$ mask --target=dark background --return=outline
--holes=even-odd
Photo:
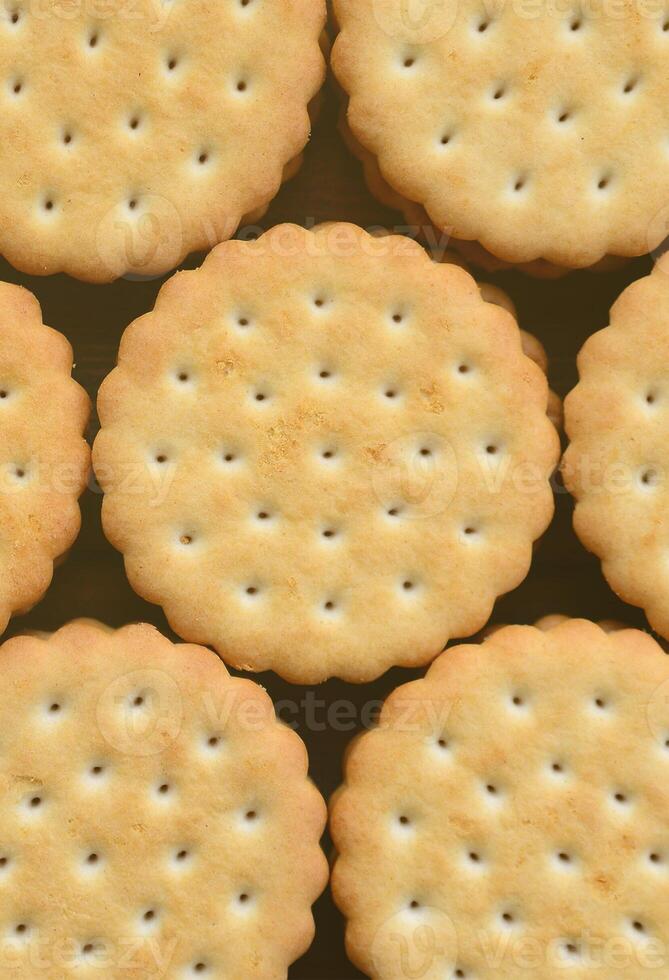
[[[152,623],[175,640],[160,609],[134,595],[125,578],[122,559],[104,539],[100,521],[100,493],[92,483],[82,499],[83,530],[68,559],[58,568],[47,596],[29,615],[12,620],[5,638],[28,629],[54,630],[75,617],[92,617],[116,627],[138,620]],[[122,280],[107,286],[86,285],[63,276],[44,278],[23,276],[0,259],[0,279],[24,285],[36,294],[42,305],[45,322],[64,333],[73,345],[76,364],[74,375],[94,399],[99,384],[113,366],[123,329],[136,317],[150,309],[165,277],[149,281]],[[576,354],[588,335],[607,324],[609,307],[627,284],[650,271],[650,259],[640,259],[614,274],[575,273],[558,281],[536,280],[511,272],[483,277],[504,287],[518,305],[520,324],[539,337],[549,354],[551,386],[563,397],[576,383]],[[571,500],[556,480],[556,517],[537,550],[529,578],[517,589],[497,602],[492,621],[528,623],[545,614],[559,612],[591,618],[616,618],[648,629],[643,613],[619,601],[605,584],[596,559],[586,553],[571,530]],[[336,131],[337,96],[328,85],[323,110],[306,153],[305,164],[298,177],[284,187],[262,223],[264,228],[286,221],[302,224],[343,219],[365,226],[403,226],[403,217],[378,205],[365,188],[359,164],[349,154]],[[280,711],[286,721],[293,722],[308,745],[313,779],[327,798],[340,782],[342,753],[371,706],[399,684],[420,675],[420,671],[394,669],[375,683],[355,687],[333,680],[310,691],[289,685],[272,674],[256,676],[277,703],[287,699],[300,705],[297,713]],[[346,960],[343,922],[326,892],[315,906],[317,934],[310,951],[290,969],[290,977],[306,980],[350,980],[363,976]],[[336,706],[341,698],[354,705],[356,721]],[[324,724],[328,708],[337,709],[338,725]],[[194,255],[185,265],[192,268],[201,264],[202,255]],[[98,426],[94,413],[90,428],[91,442]]]

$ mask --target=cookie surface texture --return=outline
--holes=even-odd
[[[496,597],[519,584],[529,569],[533,542],[548,525],[554,505],[548,479],[558,453],[557,436],[546,415],[548,388],[543,372],[522,353],[520,331],[508,311],[484,301],[474,280],[458,266],[433,264],[420,246],[403,237],[374,238],[352,225],[334,224],[311,231],[280,225],[254,243],[230,242],[215,248],[199,271],[179,273],[162,288],[154,311],[131,324],[122,340],[118,366],[102,384],[98,405],[102,428],[94,448],[96,473],[104,488],[104,528],[109,539],[124,555],[130,583],[144,597],[163,606],[175,631],[190,641],[212,644],[229,664],[255,670],[272,669],[294,682],[313,683],[334,675],[355,681],[374,679],[393,664],[416,665],[435,658],[450,636],[469,635],[486,622]]]
[[[326,13],[324,0],[195,0],[191,3],[151,0],[115,0],[99,5],[79,4],[67,10],[56,0],[47,0],[38,8],[19,0],[5,5],[0,13],[0,77],[3,81],[0,143],[4,148],[0,173],[0,252],[20,270],[36,275],[63,271],[88,281],[109,281],[126,274],[156,276],[173,268],[191,251],[209,248],[233,235],[247,214],[261,212],[276,194],[286,173],[307,142],[310,130],[308,107],[324,79],[324,60],[319,44]]]
[[[91,407],[87,395],[72,378],[72,349],[63,335],[43,325],[39,303],[27,289],[0,282],[0,488],[0,633],[4,630],[11,615],[28,611],[44,594],[51,581],[55,561],[72,546],[80,527],[79,497],[85,488],[91,453],[83,435]]]
[[[277,722],[270,699],[256,683],[231,677],[212,651],[169,642],[152,627],[141,625],[115,631],[79,620],[47,638],[23,637],[8,641],[0,651],[0,684],[3,696],[0,832],[0,915],[3,931],[0,966],[3,976],[65,980],[71,977],[142,978],[286,978],[289,964],[305,950],[314,935],[311,905],[326,883],[327,865],[318,843],[325,821],[325,803],[307,777],[306,749],[297,735]]]
[[[669,890],[669,697],[669,660],[649,634],[629,629],[608,633],[585,620],[568,620],[553,628],[505,627],[481,644],[452,647],[439,657],[423,679],[396,689],[385,703],[378,727],[355,740],[345,761],[345,784],[334,794],[330,826],[338,855],[331,880],[335,899],[348,920],[347,946],[351,959],[373,980],[457,980],[556,980],[561,976],[630,980],[666,974],[669,967],[669,928],[665,911]]]
[[[565,424],[570,443],[562,463],[565,483],[577,500],[573,525],[585,546],[601,558],[603,571],[612,588],[626,601],[643,608],[654,630],[669,638],[669,572],[666,567],[664,525],[669,499],[669,387],[666,380],[669,361],[669,267],[662,259],[650,275],[630,285],[612,307],[609,326],[588,338],[578,357],[579,383],[565,400]]]
[[[408,4],[401,0],[334,0],[339,29],[332,59],[336,76],[349,98],[348,120],[354,136],[377,161],[384,180],[401,196],[424,207],[433,223],[456,239],[477,242],[495,258],[518,265],[539,260],[570,268],[593,266],[606,256],[636,256],[653,250],[665,239],[669,201],[669,160],[663,107],[669,97],[669,18],[663,5],[644,6],[632,0],[619,3],[614,14],[604,4],[524,5],[443,2]]]

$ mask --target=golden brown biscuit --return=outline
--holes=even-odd
[[[589,268],[608,256],[636,256],[656,248],[666,236],[669,178],[664,104],[669,96],[669,76],[666,72],[668,23],[663,5],[645,6],[631,0],[622,0],[613,14],[602,5],[494,4],[486,9],[473,0],[411,5],[399,0],[334,0],[340,32],[333,49],[332,63],[339,82],[349,98],[348,120],[354,136],[378,163],[380,175],[395,193],[425,209],[432,224],[460,241],[475,243],[479,256],[514,264],[545,263],[568,268]]]
[[[24,637],[8,641],[0,650],[0,685],[3,700],[0,827],[0,975],[27,979],[66,980],[71,977],[140,978],[210,978],[276,980],[286,977],[289,964],[306,950],[315,931],[310,907],[326,883],[327,865],[318,843],[325,824],[325,804],[307,777],[306,749],[298,736],[277,721],[271,701],[257,684],[230,676],[214,653],[194,646],[175,646],[148,625],[130,626],[117,631],[84,621],[70,624],[48,638]]]
[[[310,232],[291,225],[278,226],[253,243],[230,242],[216,248],[198,271],[177,274],[162,288],[154,311],[131,324],[122,339],[118,366],[102,384],[98,406],[102,428],[95,445],[95,468],[104,491],[103,520],[108,539],[123,553],[130,582],[142,596],[163,606],[173,628],[184,638],[213,645],[228,663],[251,670],[271,669],[296,682],[313,683],[334,675],[358,682],[375,678],[392,665],[422,665],[438,654],[449,636],[469,635],[484,624],[498,595],[516,586],[528,572],[533,542],[545,530],[554,509],[549,482],[559,443],[546,414],[548,386],[540,369],[523,354],[519,329],[508,312],[483,300],[473,279],[458,266],[434,264],[419,245],[403,237],[374,238],[353,225],[332,224]]]
[[[568,620],[552,628],[506,627],[479,645],[456,646],[440,656],[423,679],[398,688],[385,703],[378,727],[358,738],[347,756],[344,786],[334,795],[330,824],[338,856],[332,875],[334,898],[348,920],[347,947],[351,959],[373,980],[456,980],[555,980],[559,977],[629,980],[666,975],[669,969],[669,926],[665,912],[669,890],[669,660],[649,635],[628,628],[608,633],[585,620]]]
[[[3,85],[0,139],[7,150],[0,173],[0,252],[19,269],[36,275],[64,271],[87,281],[108,281],[125,274],[158,275],[174,267],[191,251],[207,248],[233,235],[245,215],[262,214],[307,141],[310,130],[308,107],[324,79],[324,60],[319,43],[326,16],[325,0],[138,0],[75,5],[66,11],[59,0],[45,0],[40,4],[10,0],[0,14],[0,75]]]
[[[669,501],[669,420],[666,375],[669,360],[669,267],[661,260],[650,275],[626,288],[611,310],[610,326],[588,338],[578,357],[579,383],[565,400],[565,423],[570,442],[562,466],[565,484],[577,500],[573,523],[582,543],[602,560],[603,573],[620,598],[644,609],[652,627],[669,639],[669,584],[664,527]]]
[[[63,335],[43,325],[39,303],[27,289],[0,282],[0,633],[4,631],[11,614],[27,612],[42,596],[51,582],[54,563],[74,542],[80,527],[79,497],[84,489],[90,463],[90,450],[83,437],[90,410],[88,396],[72,378],[72,349]]]

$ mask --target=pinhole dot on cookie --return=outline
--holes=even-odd
[[[645,468],[641,471],[639,479],[641,486],[645,489],[649,489],[657,485],[659,478],[657,471],[652,468]]]
[[[241,600],[248,606],[257,604],[263,596],[264,590],[259,583],[251,582],[241,587]]]
[[[244,94],[248,92],[250,86],[249,81],[245,78],[239,78],[235,84],[235,91],[239,94]]]
[[[88,48],[92,50],[97,48],[99,46],[101,39],[101,35],[99,29],[95,28],[91,29],[87,35],[87,44]]]
[[[629,809],[631,805],[631,799],[629,794],[622,790],[614,790],[610,795],[611,802],[616,809],[621,810]]]
[[[512,185],[512,190],[514,195],[518,195],[527,190],[528,182],[528,178],[524,175],[519,175],[513,180]]]
[[[85,960],[89,960],[104,954],[106,948],[104,943],[96,940],[97,941],[89,941],[84,943],[81,947],[81,955]]]
[[[35,792],[28,795],[25,799],[23,805],[25,810],[31,815],[39,814],[43,809],[45,805],[44,796],[39,792]]]
[[[16,97],[22,95],[25,91],[26,86],[24,81],[21,77],[16,77],[10,80],[9,85],[10,94]]]
[[[452,748],[450,740],[446,735],[441,735],[433,738],[432,744],[441,757],[451,753]]]
[[[193,387],[194,379],[192,372],[187,368],[180,368],[175,371],[173,375],[175,382],[179,388],[183,389]]]
[[[622,91],[623,95],[631,95],[638,88],[640,81],[639,77],[635,76],[632,76],[625,81],[622,87]]]
[[[581,953],[580,947],[577,942],[570,940],[564,940],[561,946],[562,955],[567,959],[572,960],[580,959]]]
[[[29,924],[26,922],[19,922],[14,926],[13,931],[14,936],[24,939],[27,938],[31,930]]]
[[[506,98],[508,94],[508,89],[505,83],[498,83],[492,90],[491,94],[491,98],[493,102],[501,102]]]
[[[179,57],[175,54],[169,54],[166,58],[165,62],[165,66],[169,74],[174,73],[179,66]]]
[[[554,857],[555,866],[562,870],[569,870],[573,869],[575,862],[571,853],[565,850],[559,850]]]
[[[647,856],[648,863],[655,869],[659,869],[665,863],[664,858],[662,852],[656,850],[652,850]]]
[[[609,172],[598,175],[596,186],[597,190],[601,193],[609,191],[613,182],[613,175]]]

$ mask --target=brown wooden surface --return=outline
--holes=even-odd
[[[152,623],[171,636],[161,611],[136,597],[126,581],[121,558],[105,541],[100,524],[100,493],[92,486],[82,499],[83,530],[68,560],[57,570],[48,596],[27,616],[12,621],[7,637],[28,628],[52,630],[77,616],[94,617],[114,626],[140,620]],[[0,278],[28,286],[42,302],[45,322],[66,334],[75,349],[75,376],[94,398],[99,383],[113,366],[121,333],[130,320],[150,309],[163,279],[144,282],[121,280],[109,286],[89,286],[64,277],[32,278],[19,274],[0,260]],[[518,305],[521,324],[539,337],[549,353],[551,385],[563,396],[576,382],[575,356],[587,336],[607,323],[609,305],[629,282],[647,273],[651,261],[643,259],[630,264],[622,271],[612,275],[574,274],[560,281],[536,281],[511,272],[487,278],[505,287]],[[646,626],[643,614],[617,600],[603,580],[596,560],[582,549],[571,529],[571,504],[565,492],[556,485],[557,514],[538,550],[529,577],[519,588],[496,603],[494,622],[531,622],[544,613],[562,612],[593,618],[614,617],[635,625]],[[403,225],[400,215],[381,208],[366,191],[358,164],[350,157],[336,131],[336,96],[328,89],[325,108],[317,125],[300,175],[282,190],[263,223],[264,228],[286,220],[304,224],[328,220],[349,220],[365,226]],[[327,797],[340,781],[342,751],[359,726],[362,709],[421,672],[396,669],[374,684],[353,687],[333,680],[309,693],[268,674],[259,678],[280,705],[282,717],[296,724],[309,748],[313,778]],[[361,977],[345,956],[342,921],[326,893],[316,906],[317,937],[309,953],[292,967],[290,977],[317,980]],[[341,719],[339,725],[323,725],[327,707]],[[357,722],[351,725],[344,703],[353,705]],[[193,256],[187,266],[198,266],[202,256]],[[297,704],[295,712],[286,701]]]

